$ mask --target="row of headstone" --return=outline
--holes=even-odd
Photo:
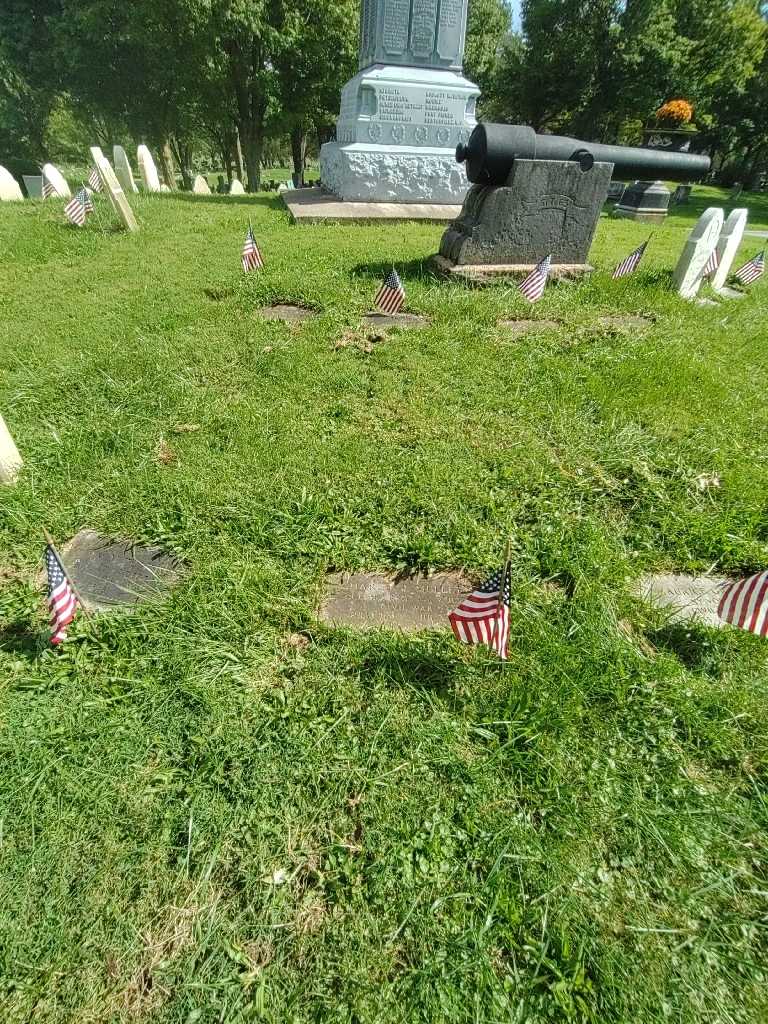
[[[725,221],[722,208],[710,207],[703,213],[690,233],[673,275],[673,283],[679,295],[684,299],[695,300],[705,277],[705,270],[713,254],[717,253],[717,267],[710,282],[713,290],[723,298],[731,298],[741,294],[724,287],[747,225],[748,210],[744,208],[734,209]]]

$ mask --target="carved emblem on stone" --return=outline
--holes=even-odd
[[[426,127],[422,125],[420,125],[415,128],[414,135],[416,142],[422,144],[426,142],[428,135],[428,131]]]
[[[369,125],[368,130],[369,137],[373,142],[377,142],[381,139],[382,131],[381,126],[375,123]]]
[[[391,130],[391,134],[392,140],[396,143],[401,143],[403,139],[404,135],[404,130],[402,125],[393,125]]]
[[[449,140],[450,136],[450,132],[448,128],[444,127],[437,128],[436,136],[436,140],[439,145],[443,146],[447,144]]]

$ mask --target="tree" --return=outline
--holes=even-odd
[[[510,30],[511,22],[510,10],[504,0],[469,0],[466,43],[464,58],[464,72],[469,79],[479,86],[481,93],[481,107],[492,104],[495,85],[495,72],[501,49]]]

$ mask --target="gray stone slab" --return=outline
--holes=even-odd
[[[184,571],[183,564],[157,547],[140,545],[129,541],[111,539],[91,530],[82,530],[61,549],[62,560],[88,611],[105,611],[121,606],[132,606],[143,600],[157,598],[178,582]]]
[[[407,313],[386,314],[378,312],[372,312],[364,315],[363,320],[368,325],[382,329],[398,327],[408,328],[428,326],[431,322],[428,317]]]
[[[386,628],[411,632],[429,629],[449,629],[448,614],[472,588],[472,582],[461,573],[443,573],[426,578],[421,576],[404,578],[378,573],[335,574],[328,580],[328,591],[321,604],[318,615],[319,621],[332,625],[359,629]]]
[[[439,273],[453,277],[460,278],[479,284],[489,283],[501,279],[521,279],[529,275],[537,264],[532,263],[520,264],[455,264],[449,259],[441,255],[435,255],[430,262]],[[577,279],[593,271],[593,265],[586,264],[551,264],[548,280],[554,281],[564,279]]]
[[[521,335],[529,333],[559,329],[562,325],[558,321],[543,319],[538,320],[528,319],[508,319],[499,321],[499,326],[504,328],[515,335]]]
[[[640,330],[648,328],[652,325],[652,321],[648,318],[634,314],[620,314],[616,315],[601,316],[599,319],[600,324],[604,326],[630,330]]]
[[[300,321],[310,319],[317,315],[316,311],[303,307],[291,304],[277,304],[262,308],[257,311],[257,315],[264,319],[290,321]]]
[[[283,192],[281,198],[296,223],[314,223],[328,221],[364,222],[416,220],[445,222],[455,220],[461,209],[460,205],[425,203],[404,203],[345,201],[319,187],[313,187]]]
[[[637,582],[636,593],[642,598],[668,612],[669,621],[674,624],[697,623],[712,626],[722,626],[723,624],[716,614],[723,588],[731,581],[724,577],[712,576],[695,576],[684,574],[661,573],[644,576]]]

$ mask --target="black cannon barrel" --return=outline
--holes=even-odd
[[[614,164],[613,178],[623,180],[662,180],[685,181],[696,180],[704,176],[710,168],[710,159],[706,156],[650,149],[589,143],[562,136],[536,134],[531,127],[481,122],[477,124],[466,144],[457,146],[456,161],[466,164],[467,176],[470,182],[484,185],[504,185],[516,158],[579,162],[585,171],[597,161]]]

